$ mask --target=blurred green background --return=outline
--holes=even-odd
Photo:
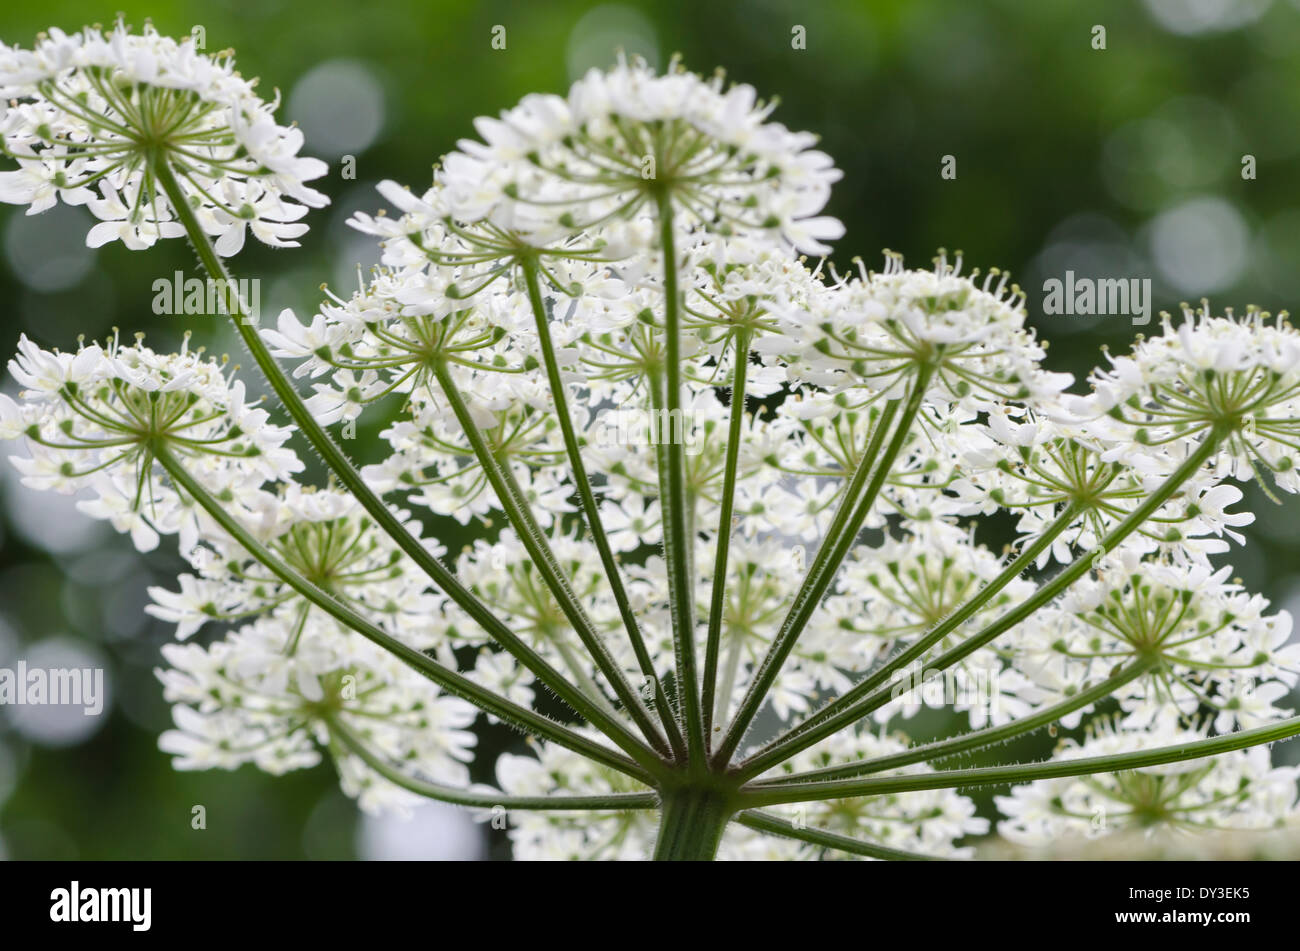
[[[775,117],[794,128],[816,131],[845,174],[828,209],[848,225],[834,260],[843,268],[859,253],[874,267],[887,246],[924,265],[939,247],[964,249],[968,265],[1008,267],[1027,291],[1030,315],[1051,346],[1052,367],[1086,374],[1102,347],[1124,348],[1136,330],[1127,319],[1042,316],[1043,280],[1065,275],[1151,278],[1158,311],[1208,294],[1215,305],[1283,310],[1300,299],[1300,0],[1103,0],[1071,4],[1008,0],[829,0],[805,2],[409,2],[54,2],[6,5],[0,16],[0,40],[24,46],[50,24],[69,30],[124,15],[178,37],[201,25],[208,50],[236,48],[241,71],[284,95],[283,115],[301,122],[311,153],[329,161],[331,207],[313,214],[301,250],[274,251],[252,243],[232,264],[238,276],[261,278],[264,316],[289,306],[309,316],[326,281],[346,295],[376,255],[370,241],[342,224],[352,211],[380,207],[373,185],[386,177],[423,188],[435,160],[471,131],[474,116],[498,112],[531,91],[561,92],[590,65],[609,65],[619,47],[664,65],[677,52],[697,72],[720,68],[782,102]],[[406,825],[362,819],[342,795],[328,765],[275,780],[248,767],[233,773],[175,773],[155,740],[171,721],[152,671],[169,630],[143,614],[147,584],[173,585],[180,563],[170,546],[143,557],[105,527],[76,515],[64,499],[24,490],[6,464],[0,494],[0,666],[52,657],[88,658],[107,667],[112,709],[96,719],[0,707],[0,854],[12,858],[195,858],[509,857],[508,844],[458,815],[431,808]],[[151,313],[152,281],[193,264],[184,242],[170,241],[146,254],[83,247],[88,215],[64,207],[36,217],[0,207],[0,356],[7,360],[21,331],[45,347],[75,347],[76,337],[146,331],[154,348],[175,348],[185,330],[217,352],[239,352],[222,324],[208,319],[157,317]],[[1300,607],[1300,562],[1294,508],[1277,509],[1252,486],[1247,501],[1261,517],[1230,559],[1246,582],[1282,607]],[[370,413],[351,446],[362,461],[375,460],[380,419]],[[910,721],[919,734],[957,727],[941,713]],[[1052,740],[1043,734],[998,755],[1040,754]],[[207,830],[191,829],[193,806],[206,807]],[[356,156],[355,181],[340,175],[344,155]],[[939,176],[944,155],[956,159],[956,179]],[[1294,744],[1276,749],[1279,761],[1300,761]],[[496,25],[506,27],[504,51],[490,45]],[[1243,156],[1255,157],[1256,178],[1242,177]],[[498,732],[483,739],[491,747],[514,742]],[[1105,27],[1105,50],[1094,49],[1097,25]],[[796,26],[806,32],[806,49],[794,49]]]

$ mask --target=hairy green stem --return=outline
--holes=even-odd
[[[645,762],[638,764],[543,716],[511,702],[437,662],[422,652],[402,643],[352,609],[299,575],[256,540],[171,454],[164,444],[153,446],[153,456],[178,486],[182,489],[254,558],[299,594],[346,626],[394,655],[445,690],[514,725],[648,783],[663,772],[659,761],[644,748],[634,747]]]
[[[574,482],[583,510],[586,524],[595,545],[642,674],[650,679],[654,704],[674,756],[680,759],[686,757],[682,736],[645,643],[639,622],[628,598],[617,560],[609,543],[586,469],[568,405],[565,386],[555,351],[539,282],[537,260],[531,256],[523,256],[520,261],[537,330],[542,357],[566,449]]]
[[[664,792],[659,828],[653,858],[657,861],[709,861],[714,859],[726,827],[735,813],[734,798],[717,790],[685,787]]]
[[[473,451],[526,551],[591,657],[645,737],[661,754],[669,754],[669,749],[648,711],[610,654],[599,633],[574,593],[531,510],[514,480],[508,474],[506,464],[497,458],[479,428],[445,361],[438,361],[433,368],[440,388],[470,443]]]
[[[408,775],[369,748],[359,736],[340,722],[336,717],[328,722],[330,733],[374,771],[396,785],[421,796],[455,805],[482,808],[500,807],[530,811],[592,811],[653,809],[659,804],[658,796],[654,792],[637,793],[633,792],[585,796],[547,796],[521,797],[490,793],[478,793],[422,780]]]
[[[716,548],[702,685],[701,710],[706,744],[710,743],[717,695],[717,677],[723,618],[726,601],[726,584],[740,447],[745,413],[747,371],[751,333],[748,328],[739,329],[733,339],[735,365],[733,369],[729,426],[716,543]]]
[[[951,738],[920,745],[898,753],[860,761],[842,766],[830,767],[778,777],[755,783],[756,787],[784,781],[816,781],[847,778],[877,773],[921,762],[931,762],[959,753],[974,750],[1021,736],[1053,722],[1063,716],[1104,699],[1122,686],[1140,677],[1156,664],[1152,659],[1138,659],[1096,684],[1058,703],[1043,708],[1030,715],[996,727],[988,727]]]
[[[892,402],[883,414],[858,465],[859,470],[869,467],[874,471],[861,498],[857,499],[846,493],[839,507],[849,513],[832,536],[828,533],[787,617],[764,658],[715,756],[715,764],[726,765],[739,745],[805,627],[817,609],[852,547],[909,435],[921,408],[933,370],[925,364],[917,373],[905,406],[899,414],[892,437],[884,451],[877,456],[878,448],[890,423]]]
[[[369,487],[347,457],[315,419],[252,325],[227,269],[191,209],[169,166],[160,160],[153,169],[206,272],[223,290],[223,300],[241,339],[289,416],[340,482],[375,520],[377,525],[455,603],[495,641],[519,661],[542,683],[579,715],[598,726],[611,722],[589,697],[537,654],[467,589],[418,539],[411,535],[383,501]],[[622,747],[632,737],[616,725],[611,738]]]
[[[823,720],[872,692],[888,681],[893,672],[916,660],[973,615],[1023,572],[1031,568],[1037,559],[1074,520],[1079,510],[1074,506],[1070,506],[993,579],[930,631],[868,675],[843,695],[828,703],[802,723],[774,739],[741,764],[740,776],[753,776],[779,761],[768,759],[769,754],[780,742],[800,736]]]
[[[795,825],[789,820],[779,816],[754,810],[748,810],[737,814],[735,821],[757,831],[802,841],[825,848],[876,859],[903,861],[938,861],[938,857],[897,849],[818,829]]]
[[[702,764],[706,757],[699,679],[696,663],[693,551],[684,452],[686,420],[682,411],[681,306],[671,192],[666,185],[657,190],[663,272],[665,319],[665,364],[661,400],[657,400],[655,417],[668,432],[656,434],[661,513],[673,635],[676,658],[677,688],[687,738],[688,762]],[[657,394],[661,387],[652,386]]]
[[[751,777],[792,756],[856,721],[889,701],[890,690],[881,689],[859,701],[864,691],[859,686],[824,707],[801,725],[790,731],[747,760],[738,772],[743,777]],[[1023,602],[959,645],[942,654],[926,666],[938,672],[946,669],[1033,615],[1090,570],[1096,554],[1096,550],[1078,558]],[[1226,432],[1224,427],[1215,427],[1210,434],[1154,492],[1102,539],[1099,549],[1106,552],[1114,551],[1121,542],[1135,531],[1213,456]]]
[[[1300,734],[1300,715],[1252,729],[1177,745],[1111,755],[1006,766],[959,769],[885,777],[817,782],[790,782],[741,789],[743,805],[749,807],[787,803],[897,794],[916,791],[983,786],[1001,786],[1041,780],[1117,772],[1197,759],[1289,739]]]

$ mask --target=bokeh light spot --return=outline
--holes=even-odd
[[[1247,262],[1249,232],[1245,222],[1235,206],[1221,198],[1208,196],[1190,199],[1160,214],[1151,224],[1150,238],[1153,260],[1164,279],[1178,291],[1193,295],[1208,294],[1228,288],[1238,280]]]
[[[298,81],[289,97],[287,115],[299,124],[306,138],[305,153],[331,158],[362,152],[374,142],[383,127],[385,112],[383,88],[371,69],[365,64],[355,60],[335,59],[313,68]]]

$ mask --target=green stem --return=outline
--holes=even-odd
[[[804,827],[796,827],[788,820],[782,817],[753,810],[740,812],[735,819],[738,823],[761,832],[798,840],[826,848],[877,859],[903,861],[940,861],[937,857],[892,848],[827,831]]]
[[[742,778],[756,775],[856,721],[889,701],[890,691],[881,689],[857,702],[847,698],[860,696],[866,691],[856,688],[826,706],[811,718],[747,760],[739,771]],[[1023,602],[959,645],[942,654],[927,666],[940,673],[1031,616],[1063,592],[1092,568],[1094,553],[1088,553],[1078,558]],[[1169,477],[1166,481],[1104,538],[1098,547],[1105,552],[1114,551],[1131,533],[1135,531],[1213,456],[1227,430],[1217,426],[1205,440]]]
[[[341,483],[366,510],[393,542],[455,603],[490,636],[579,715],[597,726],[608,721],[593,701],[536,653],[467,589],[402,524],[383,501],[375,495],[345,455],[314,418],[250,322],[229,273],[189,205],[172,172],[164,161],[155,164],[154,172],[184,228],[201,263],[211,279],[218,281],[237,332],[289,416]],[[627,742],[611,735],[621,747]]]
[[[728,438],[716,542],[716,549],[704,666],[702,678],[703,688],[701,706],[706,744],[711,738],[716,700],[718,663],[726,595],[726,585],[738,466],[745,413],[747,368],[751,333],[748,328],[740,328],[733,338],[735,364],[733,371]]]
[[[439,385],[512,526],[536,568],[598,668],[613,688],[617,697],[645,736],[659,753],[668,754],[669,748],[637,693],[633,690],[609,652],[600,635],[575,595],[531,510],[504,463],[498,459],[486,441],[444,360],[434,364],[434,373]]]
[[[884,684],[895,671],[919,658],[932,646],[940,641],[977,612],[1008,584],[1033,565],[1037,559],[1074,520],[1079,510],[1077,506],[1070,506],[1057,518],[996,577],[925,635],[875,670],[843,695],[825,706],[803,723],[774,740],[742,764],[741,774],[750,776],[758,774],[753,768],[779,742],[799,736],[813,726]]]
[[[922,405],[933,370],[929,365],[923,365],[913,381],[907,403],[899,416],[887,449],[875,459],[879,445],[889,427],[893,403],[885,410],[858,465],[858,470],[873,466],[873,474],[860,500],[846,493],[839,506],[850,514],[840,523],[833,538],[829,531],[786,619],[764,658],[714,759],[720,766],[728,763],[762,705],[789,654],[832,583],[844,559],[850,551],[911,431]]]
[[[710,861],[714,859],[725,829],[735,812],[734,798],[716,790],[684,787],[664,794],[661,809],[661,817],[653,859],[657,861]]]
[[[895,794],[928,790],[985,786],[1002,786],[1040,780],[1118,772],[1198,759],[1288,739],[1300,734],[1300,715],[1253,729],[1167,747],[1094,757],[1007,766],[960,769],[887,777],[819,782],[791,783],[741,789],[743,805],[747,807],[809,801]]]
[[[981,748],[1026,734],[1047,725],[1076,710],[1105,699],[1120,687],[1138,678],[1154,666],[1154,659],[1139,659],[1102,681],[1061,702],[1044,708],[1031,715],[997,727],[988,727],[951,738],[917,746],[899,753],[860,761],[849,765],[824,768],[759,782],[754,785],[760,787],[781,781],[816,781],[847,778],[877,773],[921,762],[931,762],[959,753]]]
[[[397,785],[418,795],[455,805],[484,808],[499,806],[509,809],[536,811],[591,811],[651,809],[658,805],[658,796],[652,792],[611,793],[606,795],[517,797],[491,793],[476,793],[411,777],[366,746],[363,740],[333,717],[328,723],[331,734],[375,772]]]
[[[542,356],[575,484],[583,510],[587,527],[592,536],[642,674],[651,679],[654,692],[654,703],[674,756],[680,759],[686,755],[683,740],[674,715],[663,690],[623,583],[620,570],[599,515],[598,505],[586,469],[568,405],[565,386],[556,355],[539,283],[537,260],[531,256],[524,256],[520,260],[537,329]]]
[[[645,782],[652,782],[652,774],[663,774],[660,762],[641,748],[640,754],[648,760],[640,765],[541,715],[511,702],[438,663],[423,653],[402,643],[347,606],[299,575],[264,547],[161,445],[154,445],[153,456],[178,485],[254,558],[299,594],[344,625],[393,654],[442,688],[503,720]]]
[[[703,762],[706,757],[698,671],[696,667],[694,583],[692,561],[693,541],[688,528],[689,519],[684,447],[686,421],[682,413],[681,306],[671,193],[666,186],[659,187],[657,197],[664,276],[665,320],[665,361],[662,399],[655,415],[667,432],[657,434],[656,442],[665,556],[677,673],[677,691],[685,722],[689,763]]]
[[[584,668],[583,655],[562,639],[565,632],[558,630],[546,631],[546,640],[559,657],[575,682],[582,689],[608,714],[612,716],[616,715],[615,707],[608,699],[596,682]]]

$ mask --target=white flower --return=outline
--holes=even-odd
[[[1016,842],[1033,846],[1047,845],[1067,836],[1091,837],[1130,829],[1153,834],[1164,828],[1189,833],[1217,829],[1236,830],[1267,829],[1300,818],[1297,814],[1296,767],[1271,767],[1267,748],[1257,747],[1211,758],[1118,773],[1042,781],[1013,787],[1011,796],[996,797],[999,810],[1009,818],[999,824],[999,833]],[[1170,746],[1203,738],[1199,732],[1180,728],[1169,719],[1151,728],[1124,722],[1109,730],[1099,730],[1082,744],[1069,743],[1056,753],[1059,759],[1071,759],[1135,751],[1145,747]]]
[[[1162,321],[1162,334],[1141,341],[1128,356],[1111,358],[1111,370],[1093,375],[1094,395],[1074,400],[1071,408],[1108,447],[1105,458],[1145,457],[1153,461],[1161,473],[1167,473],[1217,428],[1224,453],[1216,462],[1219,471],[1245,481],[1269,470],[1271,483],[1288,492],[1300,491],[1295,447],[1300,434],[1300,336],[1283,315],[1271,320],[1268,314],[1253,310],[1244,318],[1212,316],[1207,303],[1198,311],[1185,310],[1183,322],[1176,329],[1167,314]]]
[[[344,729],[370,743],[379,755],[402,760],[434,782],[465,785],[469,779],[465,765],[475,741],[468,729],[477,712],[459,698],[440,696],[428,681],[356,634],[345,634],[328,617],[311,623],[297,633],[277,618],[269,617],[242,628],[206,649],[195,645],[167,645],[162,651],[170,667],[156,671],[173,709],[177,729],[162,735],[160,748],[177,755],[176,768],[233,768],[250,762],[273,774],[313,766],[323,747],[338,760],[346,790],[371,809],[409,807],[418,798],[395,787],[362,764],[331,734]],[[285,639],[297,635],[299,648],[289,657],[283,653]]]
[[[283,478],[303,468],[295,453],[285,446],[291,431],[270,423],[267,411],[247,404],[243,387],[217,360],[205,360],[186,346],[178,354],[156,354],[141,342],[127,348],[114,337],[106,346],[86,345],[73,354],[41,350],[24,336],[9,369],[30,406],[22,415],[22,435],[30,456],[12,458],[29,486],[68,492],[89,486],[98,496],[78,503],[83,512],[110,521],[120,531],[129,531],[141,551],[156,547],[159,532],[181,531],[188,522],[183,501],[154,458],[158,444],[186,462],[201,483],[233,502],[266,481]],[[18,419],[11,409],[4,414],[10,426],[17,427]]]
[[[826,155],[810,148],[815,138],[767,121],[772,106],[758,102],[753,88],[741,85],[724,91],[721,75],[705,80],[673,64],[665,75],[657,75],[641,61],[623,61],[607,72],[592,70],[572,87],[567,98],[530,95],[498,119],[479,119],[475,125],[486,144],[464,140],[443,166],[452,214],[468,220],[488,218],[501,227],[547,236],[582,229],[620,215],[626,217],[652,201],[656,183],[669,193],[683,221],[721,232],[768,235],[809,253],[825,254],[844,229],[835,219],[816,217],[840,175]]]
[[[52,29],[29,50],[0,44],[0,94],[10,105],[0,110],[0,139],[20,169],[0,174],[0,201],[29,205],[28,214],[48,209],[58,200],[87,207],[101,222],[91,228],[86,241],[93,248],[118,239],[134,251],[185,233],[159,172],[161,162],[206,230],[218,237],[217,252],[226,256],[240,251],[247,227],[265,244],[291,247],[307,226],[295,223],[308,209],[326,204],[326,197],[302,184],[327,172],[324,162],[296,156],[304,140],[299,129],[278,126],[271,116],[278,102],[266,103],[254,94],[254,82],[240,77],[229,54],[208,57],[197,50],[191,38],[178,42],[147,26],[137,35],[120,22],[108,34],[92,28],[70,35]]]

